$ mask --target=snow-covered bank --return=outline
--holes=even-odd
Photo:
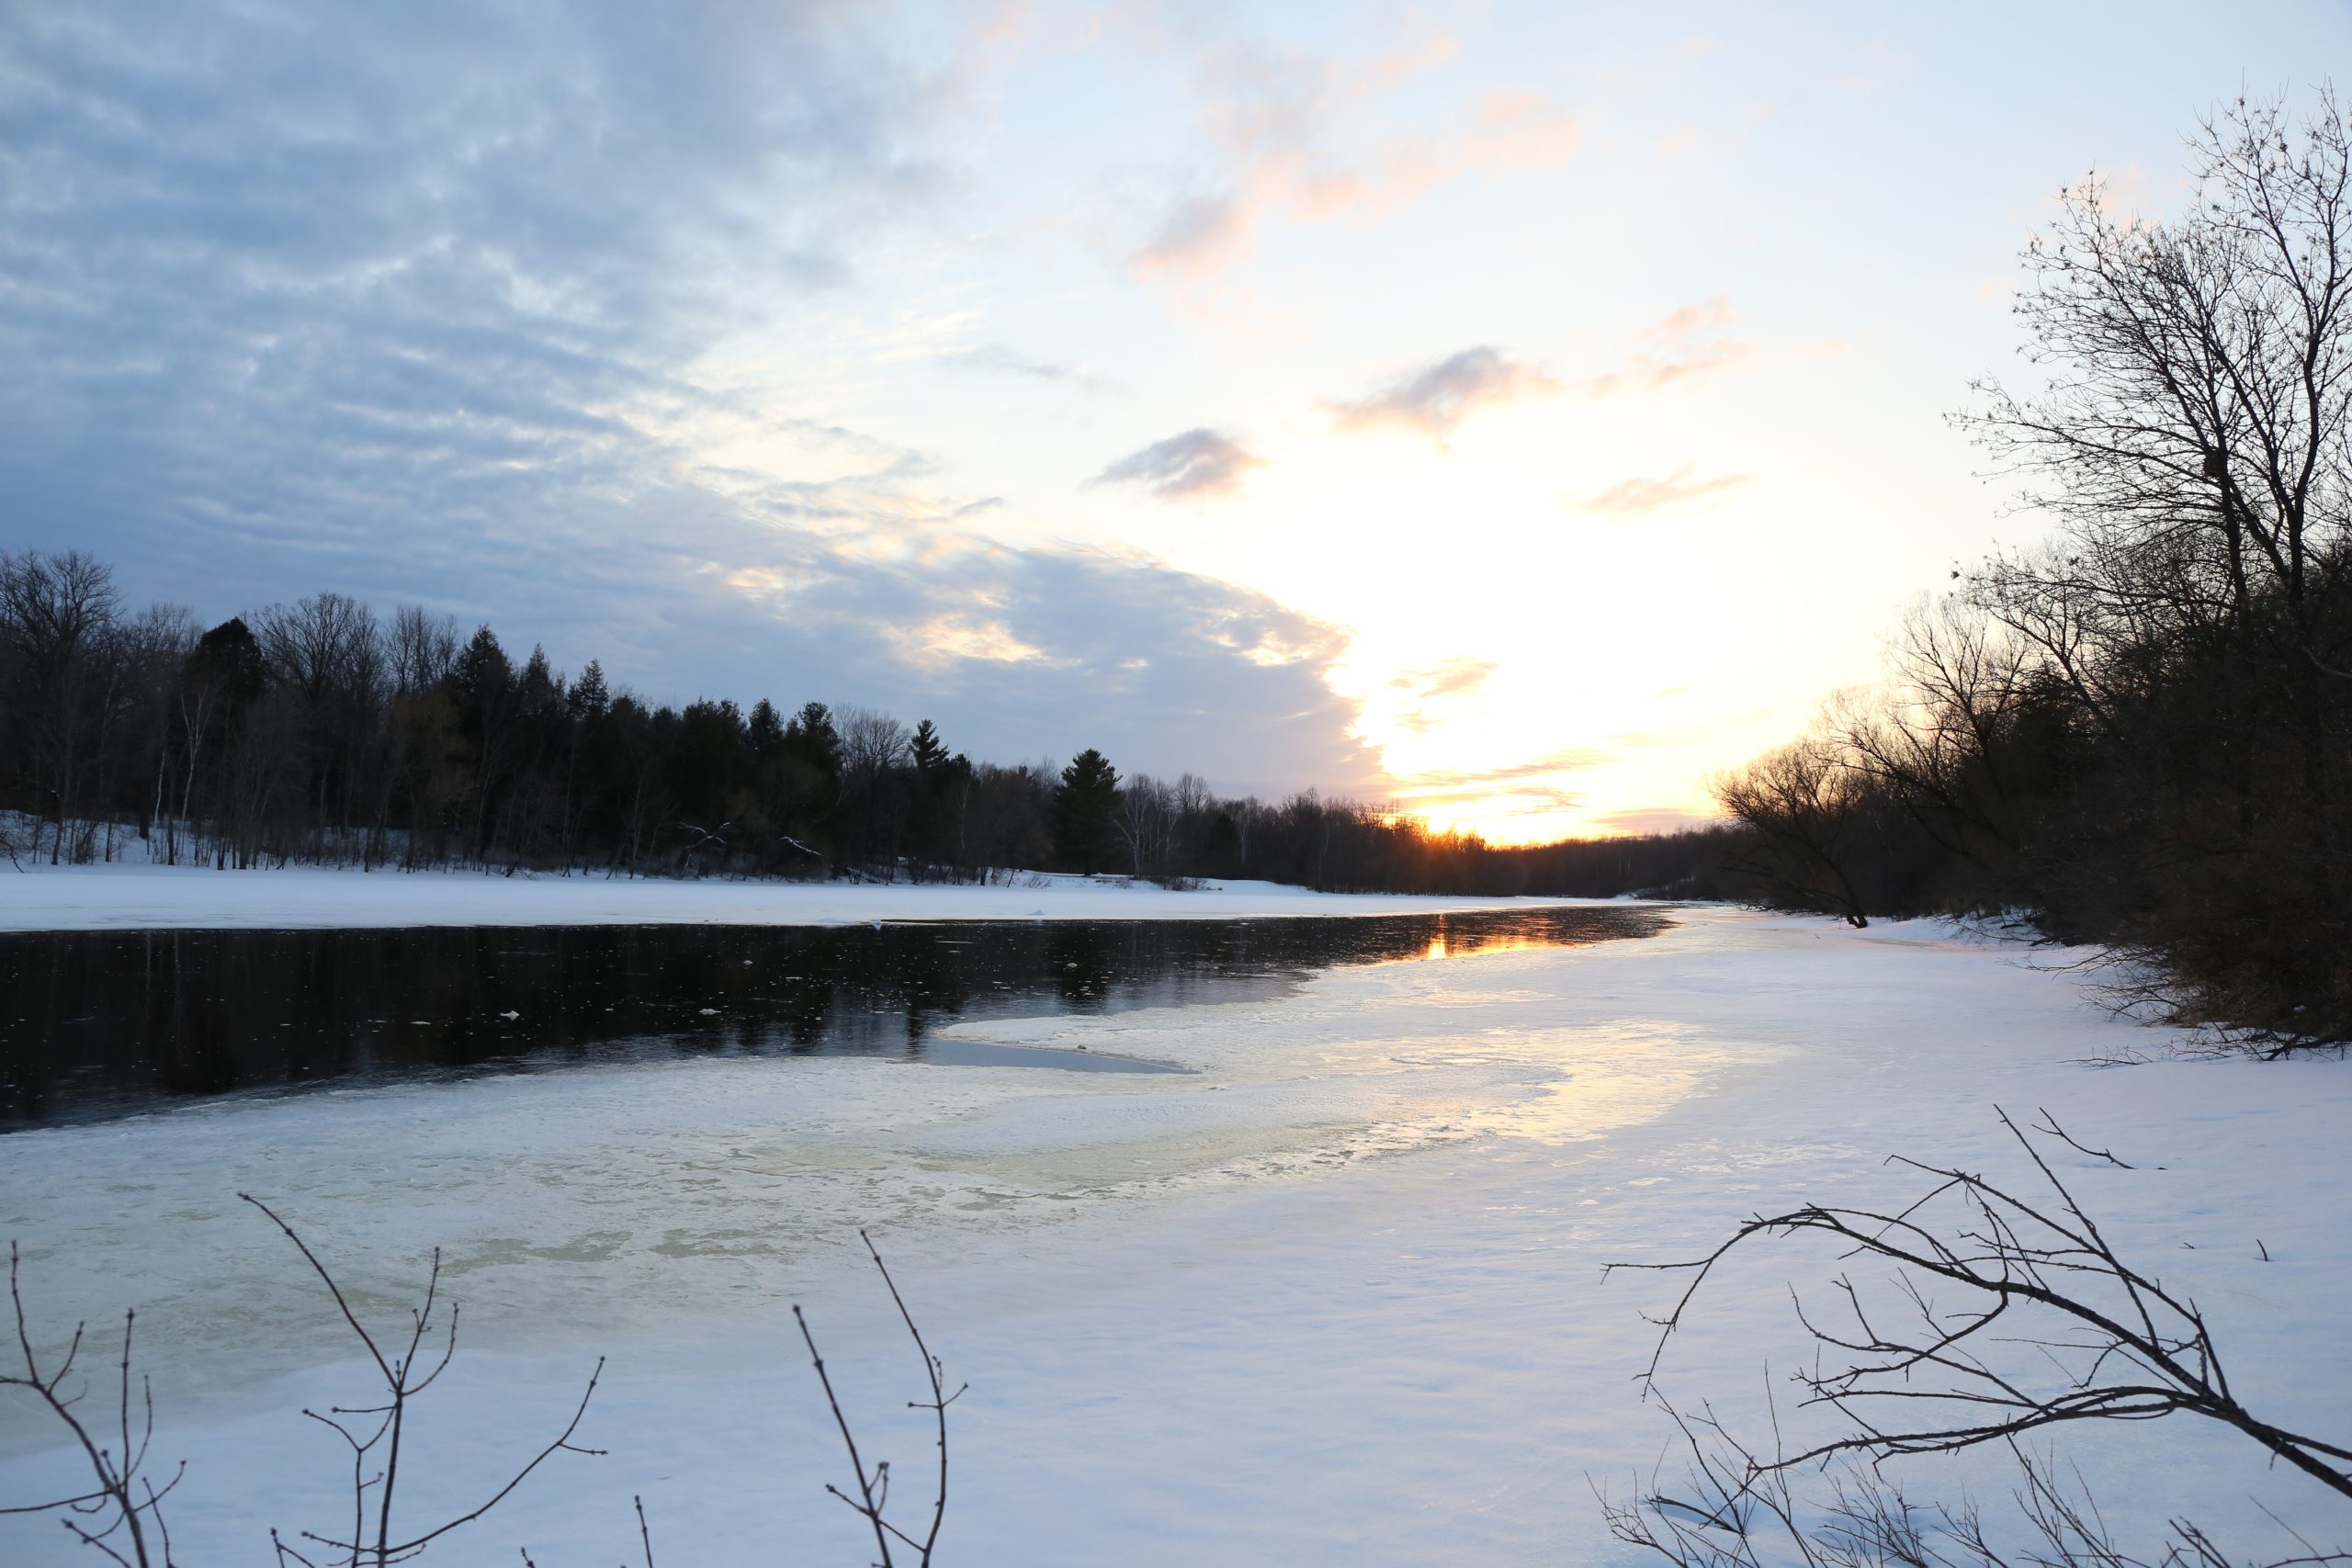
[[[0,931],[197,928],[254,929],[695,923],[752,924],[854,923],[878,919],[1232,919],[1283,916],[1433,913],[1583,901],[1322,894],[1289,885],[1237,880],[1179,893],[1122,879],[1025,874],[1011,886],[799,884],[750,881],[646,879],[301,867],[241,872],[132,863],[52,867],[27,863],[21,874],[0,867]]]
[[[266,1527],[328,1518],[336,1468],[298,1408],[366,1393],[301,1264],[232,1194],[250,1189],[283,1206],[387,1319],[432,1244],[446,1247],[469,1326],[458,1363],[422,1409],[418,1502],[466,1495],[496,1461],[552,1432],[597,1354],[612,1358],[582,1440],[614,1452],[550,1467],[449,1549],[448,1562],[620,1561],[643,1492],[664,1562],[863,1562],[850,1517],[819,1489],[841,1461],[785,1304],[804,1301],[866,1439],[916,1481],[926,1440],[900,1410],[919,1373],[853,1235],[872,1225],[937,1348],[964,1380],[944,1562],[961,1564],[1617,1562],[1586,1483],[1654,1461],[1668,1433],[1631,1381],[1649,1353],[1657,1281],[1600,1279],[1604,1261],[1690,1257],[1752,1211],[1916,1189],[1883,1157],[1899,1152],[2015,1175],[1991,1108],[2039,1109],[2136,1166],[2062,1165],[2119,1244],[2205,1307],[2247,1399],[2286,1423],[2339,1434],[2352,1402],[2352,1348],[2339,1330],[2352,1271],[2345,1204],[2352,1152],[2352,1067],[2335,1062],[2083,1065],[2154,1039],[2089,1006],[2051,956],[1914,926],[1850,932],[1826,923],[1693,910],[1652,940],[1333,972],[1279,1000],[961,1029],[980,1040],[1122,1052],[1195,1067],[1189,1077],[1063,1077],[843,1059],[696,1061],[224,1104],[138,1121],[0,1137],[0,1230],[26,1243],[28,1297],[51,1323],[136,1303],[164,1417],[156,1451],[194,1460],[172,1521],[187,1562],[266,1560]],[[2331,1545],[2352,1537],[2352,1511],[2183,1420],[2066,1436],[2119,1524],[2188,1509],[2263,1551],[2256,1497]],[[1669,1389],[1733,1404],[1803,1354],[1781,1285],[1806,1263],[1788,1251],[1722,1282],[1668,1359]],[[21,1411],[0,1413],[1,1505],[71,1475]],[[73,1562],[55,1525],[0,1518],[0,1561]],[[1967,1471],[1925,1467],[1905,1479],[1946,1497]]]

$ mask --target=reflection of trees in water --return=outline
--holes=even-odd
[[[679,926],[290,931],[65,932],[0,935],[0,1126],[106,1116],[155,1101],[251,1088],[494,1066],[537,1068],[653,1054],[918,1054],[927,1034],[959,1019],[1175,1005],[1264,991],[1332,966],[1648,935],[1664,922],[1652,911],[1584,908],[1429,916],[1202,920],[919,923],[832,929]]]
[[[1110,991],[1114,956],[1112,932],[1104,927],[1087,924],[1064,924],[1049,927],[1047,970],[1057,994],[1066,1001],[1078,1006],[1102,1002]]]

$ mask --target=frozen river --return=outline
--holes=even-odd
[[[1587,1478],[1620,1483],[1660,1456],[1666,1432],[1631,1380],[1647,1356],[1655,1291],[1600,1280],[1603,1261],[1687,1256],[1759,1206],[1881,1190],[1894,1152],[2004,1168],[1992,1106],[2043,1107],[2136,1167],[2079,1173],[2115,1233],[2196,1292],[2282,1416],[2334,1426],[2352,1375],[2336,1320],[2352,1247],[2338,1220],[2352,1108],[2340,1065],[2161,1061],[2120,1071],[2086,1065],[2157,1038],[2108,1016],[2031,952],[1917,927],[1852,933],[1818,922],[1688,909],[1653,937],[1564,947],[1501,942],[1470,957],[1299,965],[1023,1018],[975,1008],[925,1023],[928,1043],[1120,1056],[1182,1069],[1157,1074],[1007,1071],[846,1051],[631,1050],[553,1070],[357,1075],[295,1093],[243,1094],[0,1136],[0,1228],[25,1245],[28,1300],[52,1328],[135,1303],[162,1412],[157,1451],[193,1461],[172,1521],[186,1562],[266,1562],[266,1527],[318,1525],[333,1511],[337,1465],[298,1409],[367,1393],[313,1280],[234,1193],[252,1190],[285,1212],[385,1322],[438,1245],[467,1322],[457,1364],[422,1408],[414,1483],[419,1509],[464,1499],[499,1461],[550,1435],[599,1354],[611,1358],[582,1438],[608,1457],[560,1456],[441,1561],[618,1562],[635,1540],[629,1496],[643,1493],[663,1562],[863,1562],[852,1517],[820,1491],[842,1467],[786,1304],[804,1302],[870,1445],[917,1470],[925,1440],[902,1410],[918,1372],[854,1239],[871,1228],[953,1374],[974,1386],[956,1409],[956,1478],[942,1561],[959,1563],[1614,1562]],[[1758,1276],[1677,1344],[1676,1387],[1734,1400],[1790,1356],[1782,1280]],[[2088,1459],[2118,1508],[2170,1506],[2176,1483],[2150,1456],[2205,1452],[2173,1423],[2138,1446],[2095,1445]],[[69,1476],[45,1429],[0,1410],[0,1504]],[[2293,1485],[2215,1449],[2198,1472],[2228,1498],[2303,1509]],[[0,1562],[74,1562],[54,1524],[0,1518]],[[2272,1176],[2292,1160],[2322,1190],[2282,1196]]]

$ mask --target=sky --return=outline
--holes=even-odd
[[[999,761],[1102,749],[1126,773],[1200,772],[1220,791],[1386,799],[1505,841],[1669,827],[1710,815],[1707,777],[1798,731],[1831,692],[1871,682],[1903,608],[1990,548],[2042,533],[1947,422],[1979,377],[2023,375],[2008,307],[2018,249],[2064,188],[2098,170],[2127,209],[2162,217],[2183,197],[2182,132],[2225,97],[2308,90],[2352,45],[2346,5],[1842,6],[1512,4],[442,4],[348,8],[256,0],[89,6],[11,0],[0,38],[0,548],[88,549],[113,563],[127,597],[186,603],[209,620],[324,590],[445,611],[655,697],[856,703],[937,721],[951,746]]]

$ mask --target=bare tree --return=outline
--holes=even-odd
[[[1868,924],[1868,909],[1850,871],[1864,824],[1865,799],[1860,778],[1832,741],[1811,737],[1781,747],[1712,781],[1711,788],[1723,807],[1758,832],[1763,852],[1741,855],[1739,865],[1802,907],[1831,908],[1857,929]]]
[[[254,615],[252,626],[274,676],[316,704],[339,690],[372,680],[381,669],[385,652],[373,613],[367,604],[339,593],[324,592],[306,597],[293,606],[273,605]]]
[[[2239,99],[2191,138],[2193,196],[2179,221],[2153,223],[2116,213],[2095,177],[2063,194],[2050,236],[2028,248],[2029,285],[2015,307],[2030,334],[2030,358],[2052,371],[2046,388],[2022,396],[1984,382],[1984,407],[1960,418],[2006,465],[2038,482],[2033,499],[2063,519],[2072,549],[2040,567],[2010,560],[1995,569],[2082,591],[2109,614],[2134,620],[2156,602],[2169,614],[2253,615],[2264,592],[2273,593],[2306,658],[2325,660],[2302,615],[2315,590],[2345,569],[2341,550],[2352,524],[2352,132],[2332,91],[2322,90],[2315,112],[2296,125],[2281,103]]]
[[[382,706],[390,694],[389,650],[370,607],[339,592],[324,592],[305,597],[293,606],[274,605],[258,613],[251,623],[274,686],[297,703],[293,716],[302,745],[290,763],[301,773],[301,795],[315,837],[313,853],[339,856],[347,851],[343,839],[363,816],[358,803],[377,796],[369,783],[392,772],[383,739]],[[372,859],[372,840],[361,857]]]
[[[1875,703],[1847,703],[1834,710],[1833,728],[1841,743],[1841,761],[1871,778],[1952,855],[1973,858],[1989,846],[2012,854],[2018,849],[2012,781],[2006,776],[2003,755],[2030,694],[2030,656],[2021,640],[1969,601],[1948,597],[1916,605],[1904,618],[1892,649],[1893,682]]]
[[[2346,850],[2335,809],[2345,782],[2333,732],[2346,697],[2328,684],[2352,679],[2352,622],[2343,611],[2352,569],[2352,129],[2331,88],[2299,122],[2281,102],[2241,99],[2200,123],[2189,142],[2192,195],[2179,219],[2154,222],[2115,211],[2096,177],[2061,195],[2059,218],[2025,253],[2028,281],[2015,307],[2046,384],[2028,393],[1980,382],[1980,406],[1956,417],[2062,525],[2056,547],[1997,557],[1970,581],[1972,595],[2036,650],[2041,667],[2067,683],[2100,723],[2120,732],[2151,675],[2149,650],[2184,646],[2267,654],[2245,676],[2263,688],[2258,701],[2295,750],[2323,897],[2335,897]],[[2206,744],[2204,767],[2242,792],[2270,761],[2244,746]],[[2143,743],[2162,767],[2179,764]]]
[[[833,711],[833,718],[841,740],[844,773],[853,777],[871,781],[900,764],[906,757],[910,738],[906,726],[891,716],[876,709],[849,704]]]
[[[889,858],[881,847],[895,840],[905,816],[905,802],[895,786],[897,773],[906,761],[910,737],[906,727],[890,715],[873,708],[852,705],[834,710],[832,717],[841,743],[842,807],[851,866]],[[886,876],[895,880],[896,866],[886,866]]]
[[[128,733],[130,756],[137,761],[141,776],[153,776],[152,792],[140,825],[141,838],[152,840],[159,829],[164,836],[161,858],[175,863],[178,857],[178,818],[172,793],[178,750],[187,744],[184,736],[175,739],[186,682],[182,674],[198,638],[193,613],[182,605],[155,604],[123,624],[117,637],[127,696],[121,728]]]
[[[81,807],[80,790],[100,732],[99,703],[109,636],[120,608],[110,569],[79,550],[50,555],[28,551],[18,554],[0,553],[0,676],[7,679],[0,694],[0,713],[22,748],[53,829],[50,857],[54,864],[66,858],[66,833]]]
[[[2281,101],[2235,101],[2189,137],[2189,199],[2161,220],[2118,210],[2096,176],[2060,193],[2057,220],[2027,248],[2016,310],[2033,372],[2022,386],[1979,382],[1974,406],[1954,418],[2057,528],[2047,543],[1999,553],[1905,626],[1887,693],[1728,780],[1718,797],[1757,833],[1758,851],[1734,862],[1781,901],[1848,914],[2028,910],[2047,935],[2103,945],[2159,979],[2170,1017],[2293,1050],[2352,1040],[2352,976],[2339,935],[2352,901],[2352,127],[2332,89],[2298,119]]]
[[[1120,787],[1114,820],[1121,842],[1128,851],[1133,876],[1141,878],[1163,874],[1178,811],[1178,798],[1176,790],[1148,774],[1131,775]]]
[[[390,675],[396,694],[408,697],[434,691],[443,684],[455,668],[461,642],[456,619],[446,615],[435,615],[422,607],[411,605],[396,609],[386,639]]]

